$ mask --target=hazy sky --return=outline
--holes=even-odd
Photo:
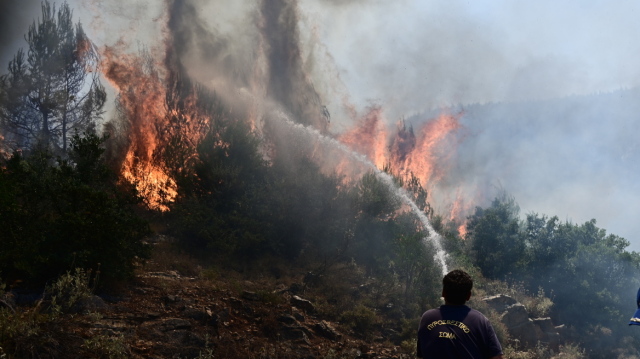
[[[636,86],[640,83],[640,68],[636,60],[640,54],[640,3],[636,1],[524,1],[502,0],[480,1],[408,1],[333,1],[303,0],[302,7],[308,10],[310,21],[314,23],[341,71],[342,77],[357,100],[382,99],[389,101],[401,112],[428,107],[491,101],[527,100],[606,91]]]
[[[633,250],[640,250],[640,221],[636,220],[640,205],[639,173],[640,151],[633,135],[640,123],[633,104],[640,102],[638,91],[620,91],[620,99],[598,101],[604,108],[587,105],[592,97],[582,101],[566,101],[567,96],[602,94],[637,88],[640,81],[640,1],[541,0],[537,1],[499,0],[300,0],[301,39],[307,43],[304,54],[314,59],[313,74],[314,83],[332,113],[332,124],[340,128],[340,108],[345,94],[360,110],[372,102],[382,105],[390,121],[443,107],[469,108],[461,121],[468,131],[460,152],[457,182],[484,182],[498,184],[514,194],[524,213],[534,211],[578,222],[596,218],[599,226],[631,240]],[[144,45],[162,38],[159,7],[164,1],[122,0],[72,0],[75,19],[81,19],[86,31],[98,46],[112,43],[124,35],[128,41]],[[38,0],[5,0],[0,7],[0,58],[3,72],[28,26],[38,14]],[[236,16],[253,1],[216,0],[202,3],[203,17],[222,18],[226,8]],[[477,103],[521,103],[550,99],[558,102],[539,102],[541,107],[534,111],[536,105],[483,107],[470,106]]]
[[[302,6],[334,61],[353,101],[364,107],[370,100],[383,105],[390,120],[450,105],[465,112],[461,119],[466,136],[458,151],[458,163],[449,181],[463,188],[500,187],[514,195],[524,214],[534,212],[580,223],[595,218],[599,226],[632,242],[631,250],[640,250],[640,221],[636,221],[640,208],[640,149],[634,134],[640,123],[640,95],[638,91],[617,91],[637,88],[640,82],[640,1],[522,1],[502,0],[480,1],[325,1],[303,0]],[[475,103],[499,103],[494,106],[470,106]]]
[[[541,0],[537,1],[491,0],[464,1],[460,0],[435,1],[431,0],[299,0],[304,26],[316,32],[325,51],[330,54],[353,99],[361,103],[371,100],[380,100],[400,112],[451,105],[493,101],[527,100],[608,91],[637,86],[640,82],[640,66],[636,65],[640,50],[640,1]],[[145,40],[154,37],[153,33],[134,34],[140,30],[159,29],[143,22],[158,20],[160,1],[138,0],[113,0],[109,1],[69,0],[77,20],[81,20],[87,32],[97,43],[113,41],[124,35],[131,39]],[[0,45],[3,68],[24,36],[29,25],[39,14],[39,0],[6,0],[1,2]],[[221,3],[237,14],[235,3],[252,3],[247,1],[211,0],[202,3]],[[219,12],[220,8],[202,5],[202,9]]]

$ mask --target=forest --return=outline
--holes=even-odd
[[[5,303],[10,292],[49,293],[52,282],[71,273],[88,273],[97,294],[117,293],[124,283],[132,281],[156,249],[148,239],[160,235],[173,238],[171,250],[184,254],[207,269],[279,277],[292,270],[305,274],[304,287],[324,293],[327,311],[365,332],[369,329],[363,319],[371,313],[407,326],[403,339],[410,349],[418,319],[425,310],[440,305],[442,266],[435,258],[437,249],[429,239],[437,235],[444,250],[448,269],[463,268],[475,276],[477,296],[503,293],[528,298],[529,310],[564,325],[563,342],[577,354],[555,353],[544,348],[520,351],[507,332],[500,334],[508,358],[640,358],[640,334],[627,324],[635,309],[635,294],[640,284],[640,253],[628,250],[629,241],[598,227],[595,219],[582,223],[565,222],[553,214],[521,213],[516,198],[502,192],[488,207],[475,207],[463,227],[431,208],[425,182],[389,164],[380,169],[368,169],[358,178],[327,170],[317,162],[304,137],[291,132],[282,136],[281,123],[266,119],[260,132],[241,111],[233,111],[224,93],[214,92],[190,78],[179,58],[164,58],[169,73],[162,75],[142,54],[133,71],[153,78],[165,89],[160,101],[165,110],[147,127],[141,127],[139,113],[128,110],[137,100],[133,89],[109,99],[99,73],[100,55],[66,4],[56,7],[45,0],[40,17],[25,35],[27,49],[18,51],[0,79],[0,300],[0,358],[40,357],[38,353],[21,351],[20,344],[38,337],[37,323],[57,320],[48,311],[22,327],[8,324],[25,321],[30,309],[13,307]],[[299,125],[314,126],[315,99],[307,97],[305,106],[281,95],[282,102]],[[339,288],[356,276],[377,289],[356,301],[344,300]],[[140,151],[131,156],[128,150],[140,144],[144,128],[157,134],[159,144],[151,154]],[[154,183],[145,180],[145,160],[167,176]],[[398,192],[405,193],[433,228],[425,228],[415,210],[407,209],[407,202]],[[117,113],[104,116],[106,103],[113,102]],[[182,39],[175,35],[176,48]]]

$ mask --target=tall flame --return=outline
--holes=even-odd
[[[454,133],[461,128],[459,120],[461,115],[442,114],[434,119],[427,121],[415,132],[412,127],[408,127],[403,119],[399,122],[394,135],[389,136],[390,131],[385,127],[382,107],[376,106],[371,108],[360,120],[357,126],[339,137],[340,141],[353,149],[365,155],[380,169],[389,165],[394,172],[405,177],[412,175],[418,178],[423,186],[431,190],[447,173],[448,167],[455,154],[455,147],[452,141]]]
[[[122,53],[117,47],[106,47],[103,53],[103,74],[118,92],[118,109],[125,125],[126,143],[121,168],[121,173],[124,179],[134,184],[150,208],[164,211],[168,210],[168,204],[174,201],[178,193],[177,184],[167,165],[160,158],[170,145],[170,141],[178,139],[183,142],[184,147],[194,149],[196,144],[204,135],[210,120],[199,111],[196,105],[198,99],[196,92],[192,89],[182,94],[179,82],[171,80],[171,71],[161,64],[154,62],[150,54],[131,55]],[[196,154],[190,153],[179,160],[187,161]],[[170,170],[180,171],[184,163]]]
[[[339,139],[342,143],[346,144],[356,151],[368,157],[378,168],[382,168],[385,164],[387,160],[386,141],[387,143],[387,131],[384,124],[383,112],[381,106],[375,106],[370,108],[368,112],[359,120],[359,125],[339,137]]]
[[[181,169],[166,165],[162,158],[173,138],[188,143],[187,147],[194,149],[211,121],[197,109],[198,98],[197,91],[180,92],[173,88],[177,72],[186,77],[190,73],[180,61],[180,53],[187,51],[186,44],[197,44],[192,37],[205,30],[197,23],[197,31],[190,35],[180,30],[191,24],[181,22],[194,17],[173,18],[169,10],[167,26],[177,28],[164,33],[165,39],[159,56],[126,54],[121,43],[102,50],[102,68],[104,76],[118,93],[118,106],[124,125],[125,143],[121,144],[121,175],[135,185],[150,207],[160,210],[168,210],[168,204],[175,200],[178,193],[175,171]],[[235,85],[234,80],[216,72],[222,85],[222,96],[230,107],[243,111],[254,132],[265,131],[261,122],[266,110],[259,104],[275,102],[299,122],[325,133],[329,124],[329,116],[307,73],[297,46],[282,48],[275,46],[282,43],[280,36],[295,27],[295,22],[283,24],[269,6],[259,8],[262,14],[253,54],[252,65],[243,69],[249,72],[248,78]],[[454,135],[461,127],[459,120],[461,115],[444,114],[424,122],[417,128],[409,127],[402,119],[395,128],[389,126],[382,105],[372,105],[358,118],[356,109],[344,100],[345,113],[358,123],[338,136],[339,141],[365,156],[380,169],[390,167],[395,174],[406,177],[414,176],[429,193],[447,174],[455,152]],[[349,166],[347,159],[337,165],[337,171],[348,176]],[[172,6],[187,11],[194,10],[179,1]],[[295,11],[283,2],[280,10],[295,15]],[[210,65],[234,68],[227,60]],[[186,162],[197,155],[186,154]],[[300,41],[295,35],[291,41]],[[266,150],[267,155],[277,153]]]

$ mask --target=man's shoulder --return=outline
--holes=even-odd
[[[439,307],[437,308],[429,309],[423,313],[422,317],[439,316],[441,315],[441,308]]]
[[[486,319],[485,315],[481,312],[473,308],[468,308],[470,309],[469,314],[470,315],[479,316]]]
[[[429,314],[433,313],[437,313],[440,312],[441,307],[435,307],[437,308],[428,309],[428,310],[424,312],[424,314],[431,313]]]
[[[471,308],[468,314],[468,316],[469,320],[479,322],[490,323],[489,319],[481,312],[475,309]]]
[[[440,311],[440,308],[432,308],[434,309],[430,309],[423,313],[422,318],[421,316],[420,326],[421,328],[427,324],[427,322],[430,322],[434,320],[438,320],[442,319],[442,315]]]

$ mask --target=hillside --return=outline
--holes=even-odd
[[[192,258],[172,253],[170,244],[160,243],[155,249],[153,259],[137,271],[134,279],[121,287],[98,295],[86,293],[78,299],[72,296],[66,298],[74,301],[67,311],[54,315],[49,295],[41,296],[15,288],[6,293],[2,301],[3,315],[0,319],[3,337],[11,336],[0,352],[2,358],[240,358],[328,358],[337,357],[372,358],[408,358],[412,348],[401,347],[400,323],[395,327],[387,327],[374,316],[356,316],[352,322],[340,321],[325,312],[317,297],[315,303],[305,299],[305,286],[300,275],[295,283],[293,276],[278,280],[265,275],[251,276],[251,281],[235,271],[221,272],[199,268]],[[352,294],[357,296],[360,289],[355,287]],[[9,310],[17,315],[8,316]]]
[[[119,287],[93,294],[90,290],[91,276],[73,275],[66,278],[66,285],[48,287],[67,288],[59,291],[49,289],[42,295],[27,291],[17,286],[5,293],[0,302],[0,333],[3,340],[1,358],[332,358],[415,358],[415,329],[419,318],[405,320],[391,301],[382,308],[371,309],[362,303],[371,304],[377,293],[371,282],[356,282],[364,278],[345,273],[358,268],[338,269],[344,280],[332,279],[333,293],[310,275],[297,272],[294,264],[287,268],[281,263],[271,263],[279,278],[268,272],[260,272],[268,267],[262,262],[256,270],[243,273],[214,267],[205,269],[193,258],[179,252],[164,236],[156,236],[152,259],[136,270],[135,278]],[[523,305],[504,295],[485,297],[486,292],[502,289],[494,283],[476,291],[478,295],[471,305],[479,308],[491,318],[501,339],[508,358],[580,358],[582,352],[577,346],[567,345],[555,329],[536,343],[535,333],[540,331],[542,321],[547,327],[551,324],[549,318],[531,320]],[[355,305],[356,309],[339,313],[336,308]],[[543,303],[521,296],[533,307]],[[340,295],[343,302],[335,302]]]

